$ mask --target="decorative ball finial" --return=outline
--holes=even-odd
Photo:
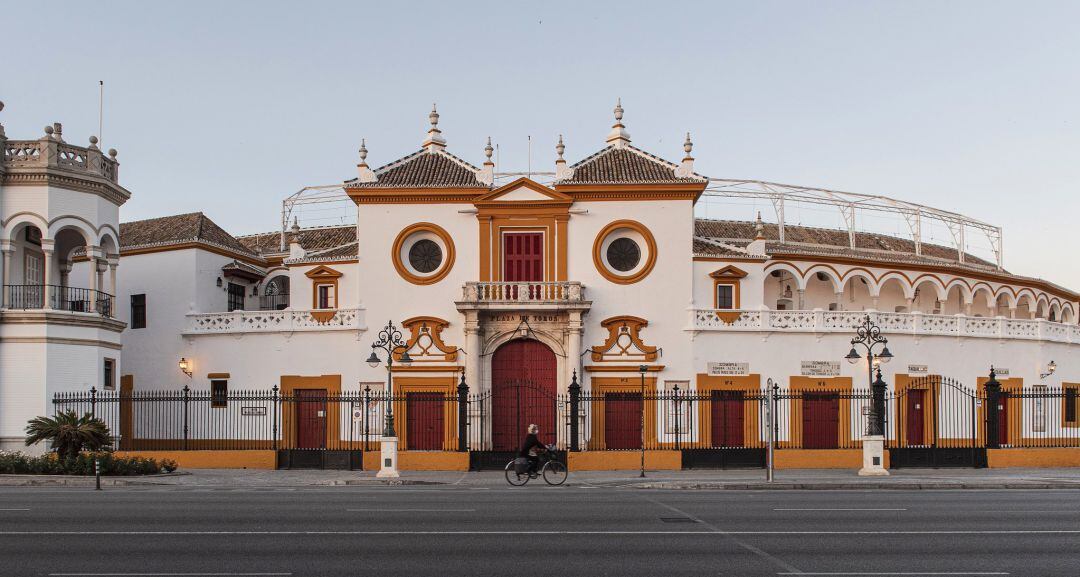
[[[614,109],[614,113],[616,121],[622,122],[621,121],[623,117],[624,111],[621,105],[621,97],[617,99],[617,104]]]
[[[47,136],[51,138],[52,135],[54,131],[53,127],[50,125],[46,125],[44,129],[44,131]]]
[[[432,111],[429,115],[429,120],[432,126],[432,128],[436,128],[438,123],[439,117],[435,104],[433,103]]]
[[[359,155],[361,160],[361,164],[366,165],[366,159],[368,152],[366,148],[366,139],[362,139],[361,147],[359,149]]]
[[[98,138],[96,136],[92,135],[89,137],[89,141],[90,145],[89,148],[92,149],[97,149]]]
[[[693,144],[689,132],[687,132],[683,147],[688,158],[692,152]]]
[[[295,237],[300,232],[300,228],[298,224],[298,220],[296,216],[294,216],[294,219],[291,227],[291,231],[294,236]]]
[[[494,149],[493,148],[491,139],[488,135],[486,145],[484,151],[486,157],[489,162],[492,157]]]
[[[556,148],[557,153],[559,161],[563,161],[563,155],[565,150],[565,146],[563,141],[563,137],[560,133]]]
[[[117,154],[117,150],[114,148],[110,148],[108,151],[109,156],[114,160],[116,159]]]
[[[0,102],[0,110],[1,112],[4,108],[4,104],[1,100]]]

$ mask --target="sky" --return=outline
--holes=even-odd
[[[360,140],[366,138],[369,164],[377,167],[418,149],[428,127],[427,113],[436,102],[449,151],[480,165],[487,136],[499,145],[499,171],[519,171],[532,170],[552,171],[556,136],[563,134],[570,163],[602,148],[619,97],[634,145],[678,162],[684,137],[692,132],[697,172],[713,177],[754,179],[894,197],[957,212],[1003,227],[1005,267],[1080,290],[1080,268],[1073,264],[1074,241],[1068,241],[1080,203],[1080,33],[1080,2],[907,1],[583,2],[112,2],[98,3],[2,1],[0,27],[8,48],[0,66],[0,119],[10,139],[41,137],[44,125],[62,121],[66,141],[83,145],[98,129],[98,80],[106,82],[102,147],[119,149],[121,183],[134,194],[120,212],[123,221],[201,210],[235,235],[274,230],[280,223],[281,200],[305,186],[337,183],[355,176]],[[746,218],[755,207],[712,205],[698,207],[710,217]]]

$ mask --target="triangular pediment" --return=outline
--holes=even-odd
[[[341,277],[342,273],[324,265],[320,265],[308,271],[304,274],[309,278],[316,279],[329,279]]]
[[[522,177],[478,198],[476,202],[506,202],[510,203],[517,202],[572,202],[572,198],[528,178]]]
[[[710,273],[709,277],[716,279],[722,278],[739,279],[746,277],[748,273],[732,265],[729,265]]]

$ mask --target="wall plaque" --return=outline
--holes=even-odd
[[[241,408],[241,416],[267,416],[267,408],[262,406],[246,406]]]
[[[929,373],[928,365],[918,364],[908,364],[908,375],[925,375]]]
[[[707,366],[708,374],[716,376],[741,376],[749,374],[749,362],[709,362]]]
[[[840,365],[839,361],[801,361],[801,375],[806,376],[823,377],[836,376],[840,376]]]

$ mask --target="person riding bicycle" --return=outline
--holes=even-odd
[[[536,476],[539,463],[539,454],[547,450],[546,446],[538,440],[539,426],[531,423],[528,427],[528,433],[523,442],[520,450],[518,456],[529,460],[529,475]]]

